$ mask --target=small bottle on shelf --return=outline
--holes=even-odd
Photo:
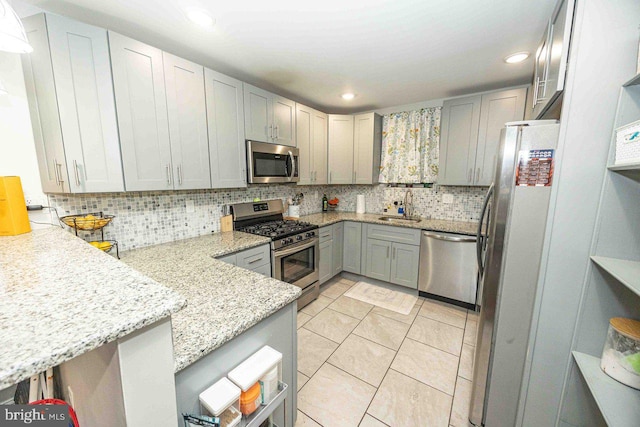
[[[327,212],[328,210],[328,199],[326,194],[323,194],[322,203],[322,212]]]

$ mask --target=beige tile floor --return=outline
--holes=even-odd
[[[420,298],[409,315],[402,315],[342,295],[355,283],[339,276],[321,287],[321,296],[298,313],[298,416],[296,427],[375,427],[380,426],[403,427],[469,427],[468,418],[477,313],[446,304]]]

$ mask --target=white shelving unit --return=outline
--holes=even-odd
[[[623,285],[633,291],[636,295],[640,296],[640,262],[597,256],[592,256],[591,260],[606,271]]]
[[[573,352],[573,356],[583,377],[605,420],[609,426],[630,427],[637,427],[640,422],[640,391],[634,389],[622,384],[605,374],[600,367],[600,358],[577,352]]]
[[[577,326],[576,338],[572,354],[575,362],[565,400],[565,417],[572,419],[574,425],[606,425],[612,427],[637,427],[640,423],[640,392],[617,381],[605,374],[600,367],[600,360],[610,318],[617,317],[640,318],[640,162],[621,165],[614,165],[616,144],[615,129],[640,119],[640,73],[622,86],[620,94],[605,177],[600,200],[597,226],[595,230],[590,260],[592,264],[587,275],[587,281]],[[594,400],[582,397],[591,395]]]

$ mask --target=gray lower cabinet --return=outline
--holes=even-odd
[[[320,243],[319,248],[319,283],[321,284],[329,280],[333,275],[333,270],[332,266],[333,262],[333,239],[329,239],[324,241]]]
[[[419,265],[419,255],[420,247],[417,246],[399,243],[392,243],[392,253],[390,282],[399,285],[417,289]]]
[[[356,274],[361,274],[361,256],[362,224],[355,222],[344,222],[343,249],[343,260],[342,265],[343,271],[345,271]]]
[[[363,259],[365,264],[362,274],[369,277],[407,287],[417,289],[419,264],[420,236],[420,230],[376,224],[366,224],[362,226],[364,253]]]
[[[392,243],[391,242],[374,239],[367,239],[366,252],[366,259],[365,276],[388,282],[390,281],[391,271],[391,264],[390,260]]]
[[[333,269],[332,276],[339,274],[343,269],[343,253],[344,231],[344,225],[343,221],[333,225],[333,249],[332,258],[333,256],[332,269]]]
[[[321,284],[343,271],[352,273],[411,288],[417,289],[418,281],[420,242],[420,230],[376,224],[364,224],[357,222],[346,221],[321,228],[319,232],[320,236],[320,256],[319,275]]]
[[[272,277],[270,245],[267,244],[228,255],[217,258],[218,260],[244,268],[264,275],[268,277]]]

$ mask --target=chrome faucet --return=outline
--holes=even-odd
[[[409,218],[413,217],[413,213],[414,208],[413,203],[413,194],[411,189],[408,189],[406,193],[405,192],[404,203],[404,216],[405,218]]]

